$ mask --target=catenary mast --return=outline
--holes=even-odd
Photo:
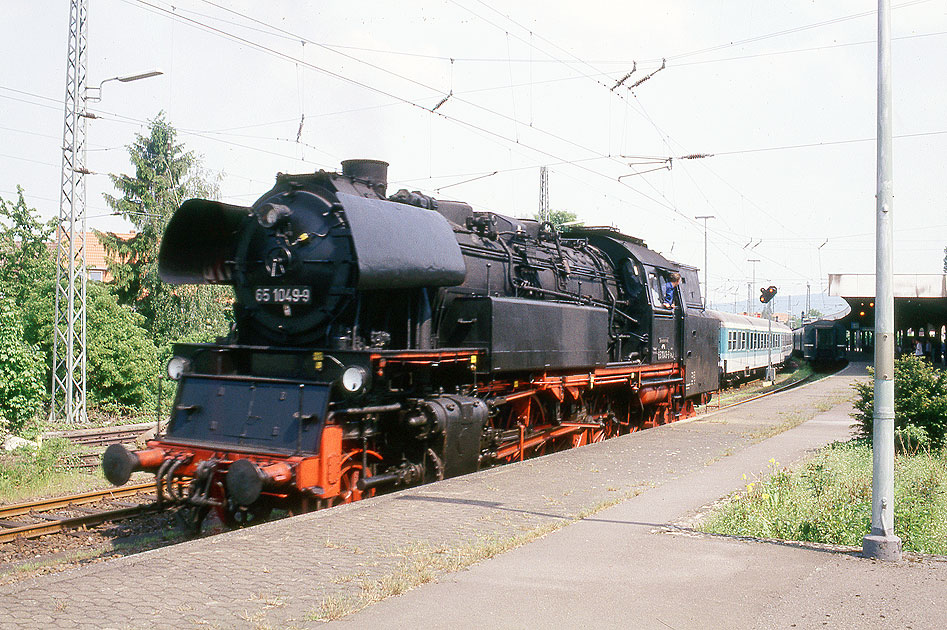
[[[57,275],[55,305],[53,349],[51,420],[72,424],[85,422],[86,418],[86,215],[85,211],[86,193],[84,177],[88,172],[85,166],[86,138],[86,108],[87,28],[88,0],[71,0],[70,7],[63,146],[60,214],[56,233],[57,253]]]

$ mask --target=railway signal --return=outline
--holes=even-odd
[[[777,287],[773,286],[770,286],[765,288],[761,288],[760,302],[765,304],[769,302],[774,298],[777,293]]]

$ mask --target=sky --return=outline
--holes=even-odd
[[[876,202],[877,3],[867,0],[606,1],[520,0],[364,0],[358,3],[288,0],[266,2],[205,0],[89,0],[87,75],[91,88],[108,78],[161,69],[161,76],[130,83],[105,82],[87,131],[87,215],[90,228],[121,231],[131,226],[111,214],[101,195],[115,192],[106,174],[133,173],[126,149],[162,111],[229,203],[249,205],[271,187],[277,172],[338,171],[342,159],[369,158],[389,161],[389,194],[400,188],[468,202],[476,209],[530,218],[539,210],[541,165],[548,168],[550,208],[574,212],[587,224],[612,226],[640,238],[670,259],[705,269],[704,220],[707,228],[706,270],[710,305],[745,304],[749,286],[778,286],[781,296],[811,294],[818,309],[830,273],[873,273]],[[947,237],[947,3],[943,0],[892,0],[895,273],[941,273]],[[21,185],[28,203],[47,218],[59,213],[69,1],[4,0],[0,39],[0,196],[11,201]],[[776,307],[803,310],[800,301]]]

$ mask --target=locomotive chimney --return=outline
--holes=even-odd
[[[373,187],[380,196],[384,198],[386,195],[387,183],[387,170],[389,165],[386,161],[366,159],[351,159],[342,161],[342,174],[346,176],[366,181]]]

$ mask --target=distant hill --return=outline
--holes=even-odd
[[[848,309],[847,303],[839,297],[813,293],[809,299],[810,308],[819,311],[824,317],[830,317],[837,314],[841,314]],[[791,295],[785,296],[777,294],[772,303],[772,311],[786,313],[798,317],[806,310],[806,295]],[[742,313],[746,311],[747,304],[745,296],[741,301],[731,301],[713,302],[708,306],[712,309],[725,312]],[[761,312],[763,305],[759,302],[758,293],[754,297],[751,306],[754,312]]]

